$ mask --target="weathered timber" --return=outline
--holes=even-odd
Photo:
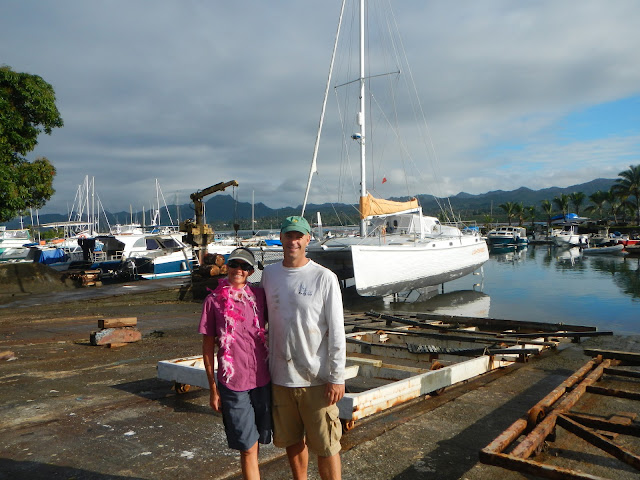
[[[137,317],[121,317],[123,318],[118,318],[102,319],[98,320],[98,327],[102,329],[106,328],[129,327],[135,327],[137,324]]]
[[[640,455],[612,441],[616,434],[640,436],[640,427],[632,421],[637,417],[636,413],[620,413],[613,415],[607,420],[600,416],[569,412],[585,392],[622,396],[636,400],[640,398],[637,394],[596,386],[606,371],[619,364],[621,360],[600,357],[593,359],[567,379],[528,412],[528,419],[519,419],[479,453],[481,462],[553,479],[587,479],[602,478],[578,471],[534,461],[528,458],[541,452],[547,438],[555,442],[555,428],[560,427],[640,471]],[[514,443],[515,447],[508,454],[504,453]],[[527,434],[524,438],[516,443],[522,434]]]
[[[1,352],[0,353],[0,360],[10,360],[15,358],[14,352],[12,351],[3,351]]]
[[[140,331],[135,328],[127,327],[122,328],[110,328],[91,333],[90,338],[90,343],[93,345],[104,345],[116,343],[130,343],[140,341],[142,337]]]

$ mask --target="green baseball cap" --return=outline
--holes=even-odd
[[[281,233],[285,233],[291,231],[296,231],[300,232],[304,234],[311,234],[311,228],[309,224],[305,218],[301,216],[291,216],[286,218],[283,222],[281,226]]]

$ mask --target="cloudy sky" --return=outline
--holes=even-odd
[[[57,167],[56,194],[42,212],[64,212],[73,202],[77,188],[87,174],[93,177],[104,208],[111,211],[146,208],[156,196],[156,178],[168,203],[187,203],[189,193],[219,182],[238,180],[238,200],[261,202],[273,208],[301,204],[304,194],[341,1],[337,0],[173,0],[113,0],[106,2],[82,0],[2,0],[0,23],[0,62],[17,71],[40,75],[54,87],[65,126],[43,137],[30,157],[47,156]],[[640,7],[638,0],[542,0],[525,2],[513,0],[396,0],[391,3],[433,142],[438,173],[426,167],[409,182],[400,180],[400,162],[378,166],[370,183],[378,196],[432,193],[451,196],[461,191],[476,194],[499,189],[563,187],[602,177],[611,178],[640,160]],[[340,140],[330,140],[334,130],[326,128],[320,148],[319,171],[309,200],[316,203],[327,201],[345,179],[334,178],[340,171]],[[420,158],[414,158],[412,168],[420,169]],[[355,202],[355,197],[334,199]]]

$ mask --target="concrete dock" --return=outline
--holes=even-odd
[[[201,337],[196,333],[201,303],[180,300],[184,293],[179,285],[169,282],[150,289],[149,282],[100,289],[53,304],[45,296],[25,298],[0,309],[0,352],[14,353],[0,361],[0,479],[208,479],[239,478],[239,455],[227,448],[221,417],[208,407],[208,392],[197,388],[178,396],[170,383],[156,379],[157,361],[199,354]],[[420,399],[363,420],[343,436],[343,478],[350,479],[526,479],[535,477],[479,463],[478,452],[562,381],[591,359],[583,353],[584,347],[640,352],[640,336],[595,337],[580,344],[565,344],[561,348],[505,370],[501,370],[447,389],[439,396]],[[637,479],[640,472],[569,434],[558,432],[557,438],[541,456],[549,464],[562,464],[601,478]],[[90,345],[89,338],[100,318],[136,316],[143,340],[117,349]],[[575,409],[607,415],[623,412],[640,413],[640,401],[586,394]],[[283,450],[267,444],[260,451],[262,479],[291,478]],[[621,436],[616,439],[633,452],[640,452],[639,438]],[[626,388],[640,390],[637,380],[626,380]],[[318,478],[314,463],[310,470],[310,478]]]

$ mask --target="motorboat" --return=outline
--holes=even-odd
[[[508,246],[514,245],[517,246],[524,246],[528,244],[528,240],[526,230],[526,228],[518,226],[499,226],[487,233],[487,241],[491,247]]]
[[[170,234],[132,234],[128,235],[97,235],[96,240],[104,246],[99,250],[91,253],[91,263],[87,268],[100,270],[104,273],[117,276],[122,274],[147,279],[165,278],[191,275],[195,262],[192,247],[183,243]]]
[[[0,261],[20,260],[26,258],[28,251],[27,245],[33,242],[29,229],[7,229],[6,226],[0,226]]]
[[[585,234],[580,234],[578,231],[578,224],[574,223],[567,223],[560,229],[554,229],[551,234],[550,238],[556,246],[562,247],[573,246],[580,246],[587,247],[589,242],[589,236]]]

